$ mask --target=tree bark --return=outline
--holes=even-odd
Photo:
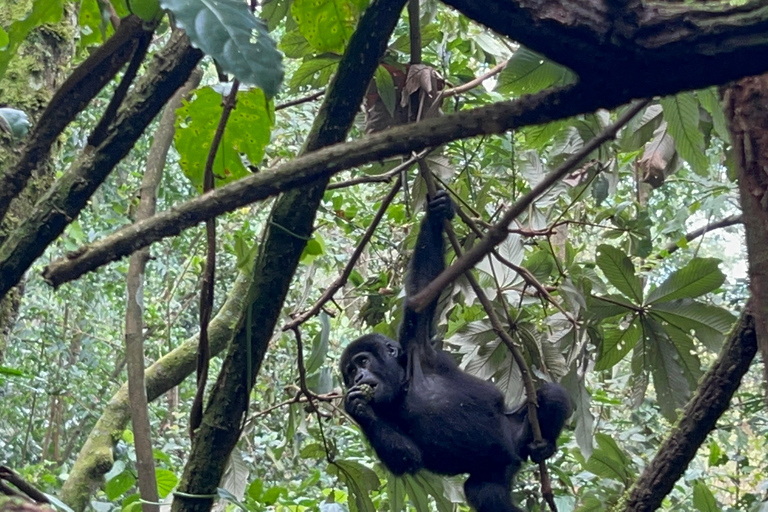
[[[739,168],[739,185],[746,238],[752,303],[756,324],[757,339],[764,363],[764,377],[768,384],[768,73],[761,76],[745,78],[724,89],[724,98],[726,106],[726,115],[729,120],[734,154]]]

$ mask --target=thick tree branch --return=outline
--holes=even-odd
[[[719,2],[674,3],[668,2],[629,2],[619,14],[611,10],[608,3],[598,0],[556,0],[543,2],[536,0],[443,0],[447,4],[473,19],[576,71],[581,79],[622,91],[630,97],[645,97],[672,94],[682,90],[700,88],[716,83],[722,83],[768,70],[768,61],[764,57],[768,52],[768,5],[759,0],[735,7]],[[647,94],[649,86],[654,89],[653,94]]]
[[[81,211],[97,188],[106,178],[114,167],[129,151],[148,125],[170,97],[185,81],[202,56],[200,51],[191,47],[186,36],[181,33],[173,36],[166,47],[151,61],[143,78],[136,86],[118,113],[115,123],[111,124],[103,143],[96,148],[86,148],[83,154],[53,186],[34,208],[27,219],[8,237],[0,248],[0,298],[16,284],[32,263]]]
[[[356,141],[337,145],[299,157],[292,161],[247,177],[191,200],[147,220],[126,227],[103,239],[81,248],[64,258],[52,262],[43,272],[44,278],[55,287],[163,238],[173,236],[200,222],[313,181],[351,167],[393,156],[440,145],[448,141],[478,135],[497,133],[522,126],[546,122],[592,111],[606,104],[608,94],[594,95],[594,88],[576,85],[524,97],[520,99],[406,125],[377,133]],[[611,108],[620,105],[609,101]]]
[[[648,100],[638,102],[627,110],[618,120],[584,145],[580,151],[572,155],[556,169],[551,172],[517,202],[505,211],[498,222],[492,226],[481,240],[453,264],[444,271],[410,300],[411,307],[417,311],[421,310],[453,281],[476,264],[491,252],[494,247],[507,238],[507,226],[540,196],[544,193],[555,183],[564,177],[589,154],[605,142],[615,137],[617,132],[648,104]]]
[[[49,103],[32,133],[17,164],[0,175],[0,222],[4,218],[12,199],[16,197],[25,186],[32,173],[46,157],[55,140],[65,128],[75,117],[118,72],[132,56],[139,41],[152,36],[153,29],[146,26],[138,16],[128,16],[112,36],[80,65],[75,70],[61,86]]]
[[[695,395],[687,405],[678,424],[659,448],[655,457],[648,465],[630,490],[625,512],[651,512],[659,508],[664,498],[672,489],[675,483],[681,476],[710,432],[715,428],[717,421],[729,406],[730,401],[756,354],[757,346],[754,317],[745,311],[732,331],[716,362],[703,378]]]

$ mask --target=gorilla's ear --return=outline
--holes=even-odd
[[[387,353],[391,356],[397,359],[399,357],[400,353],[400,348],[394,344],[390,342],[386,342]]]

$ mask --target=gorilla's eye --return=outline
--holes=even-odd
[[[360,358],[358,362],[360,366],[367,366],[369,362],[369,358],[364,356]]]

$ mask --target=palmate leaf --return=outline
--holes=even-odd
[[[730,312],[718,307],[697,302],[690,299],[681,299],[654,305],[650,312],[652,316],[687,334],[694,331],[698,339],[710,350],[714,352],[719,352],[723,342],[736,319]],[[669,326],[664,328],[669,331]]]
[[[631,261],[625,253],[621,250],[606,244],[598,245],[596,262],[610,283],[627,297],[634,300],[636,304],[642,304],[642,283],[639,277],[635,273],[635,269]]]
[[[271,98],[277,93],[283,77],[282,57],[275,44],[268,34],[266,25],[250,12],[247,3],[237,0],[161,0],[160,5],[173,13],[177,24],[185,31],[194,46],[214,58],[224,71],[232,74],[241,82],[259,87]]]
[[[647,303],[650,304],[666,302],[683,298],[694,298],[715,290],[723,284],[725,277],[718,267],[720,260],[712,258],[694,258],[684,267],[675,272],[648,295]]]
[[[618,327],[609,327],[605,329],[605,335],[600,347],[600,351],[595,366],[595,370],[605,370],[610,368],[623,359],[635,346],[640,338],[641,330],[638,319],[636,317],[625,330]]]
[[[667,122],[669,132],[675,140],[675,145],[680,156],[688,162],[696,173],[700,175],[706,175],[709,163],[704,151],[705,147],[703,134],[699,129],[699,103],[692,92],[684,92],[660,100],[663,110],[664,118]]]
[[[664,417],[671,421],[675,421],[677,417],[677,410],[683,407],[690,396],[690,387],[682,369],[677,351],[669,337],[658,323],[652,319],[645,317],[642,321],[643,336],[648,348],[650,369],[657,395],[657,402]]]

